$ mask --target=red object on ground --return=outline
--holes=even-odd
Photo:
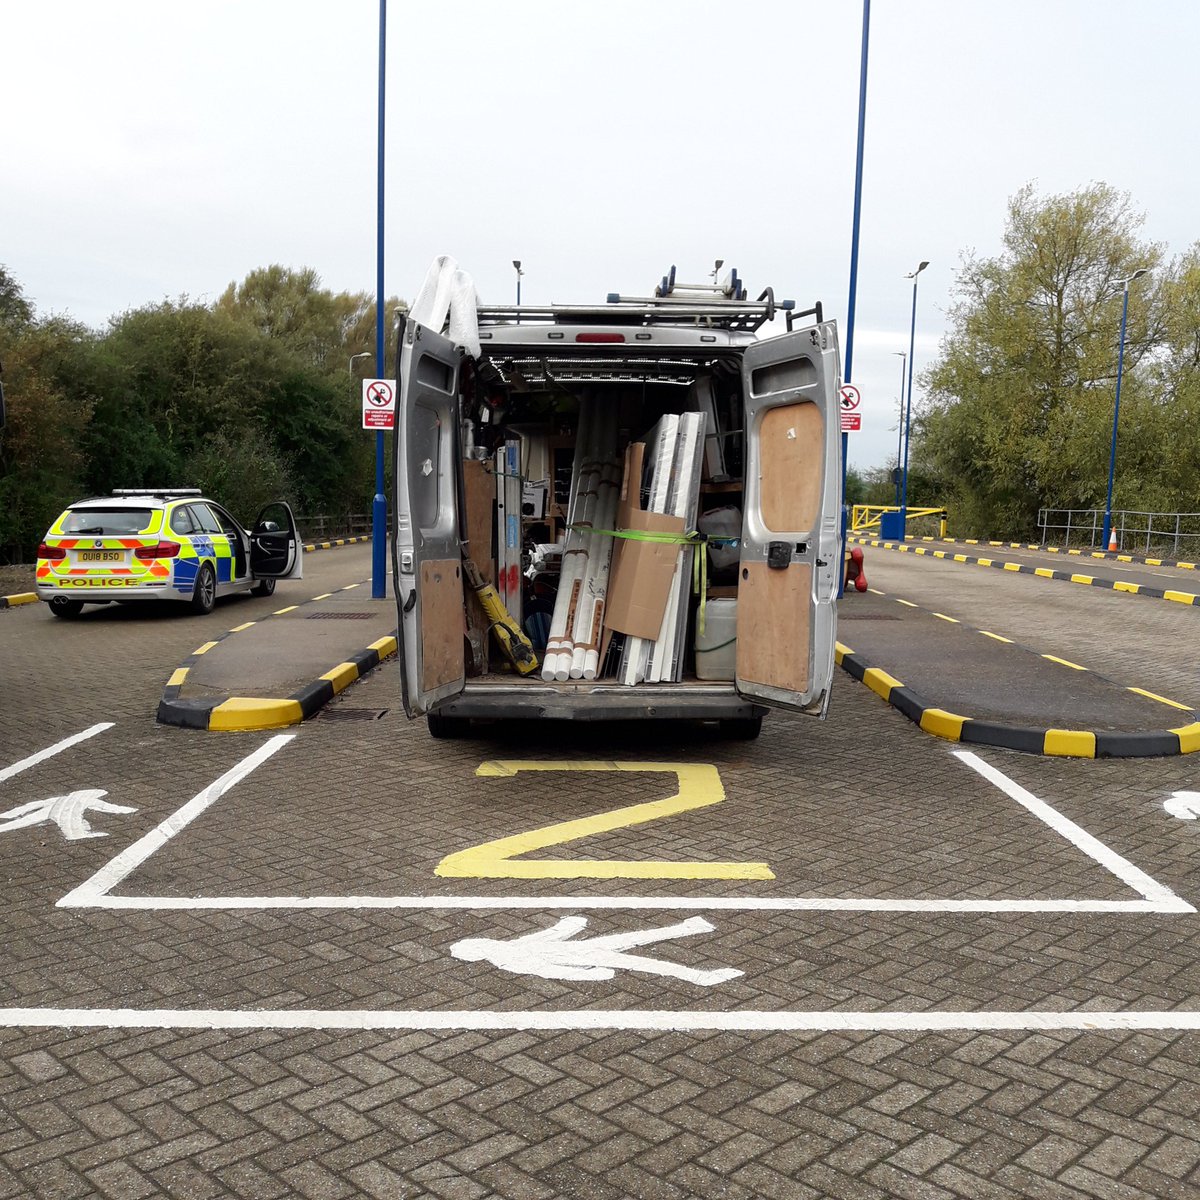
[[[849,559],[846,565],[846,584],[853,583],[856,591],[865,592],[868,586],[864,571],[864,558],[863,549],[855,547],[849,552]]]

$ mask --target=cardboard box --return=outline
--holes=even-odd
[[[605,610],[605,630],[621,632],[653,641],[659,637],[681,548],[681,543],[651,542],[617,538]],[[683,535],[686,525],[682,518],[644,511],[639,505],[645,445],[633,442],[626,451],[624,475],[616,525],[616,530]]]

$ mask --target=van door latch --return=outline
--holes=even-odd
[[[786,569],[790,564],[792,557],[792,546],[789,542],[775,541],[768,544],[768,567],[772,569]]]

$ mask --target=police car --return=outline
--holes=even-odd
[[[185,602],[198,614],[211,612],[218,597],[240,591],[266,596],[272,594],[277,578],[302,578],[303,549],[290,506],[278,501],[265,506],[251,529],[244,528],[228,511],[195,489],[128,489],[74,503],[53,523],[37,551],[36,592],[58,618],[77,617],[85,603],[155,599]]]

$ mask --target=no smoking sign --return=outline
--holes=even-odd
[[[393,429],[395,425],[395,410],[396,390],[395,381],[383,379],[364,379],[362,397],[362,428],[376,430]]]
[[[861,414],[859,410],[861,403],[861,394],[857,388],[849,384],[845,384],[840,389],[840,428],[843,433],[861,430]]]

